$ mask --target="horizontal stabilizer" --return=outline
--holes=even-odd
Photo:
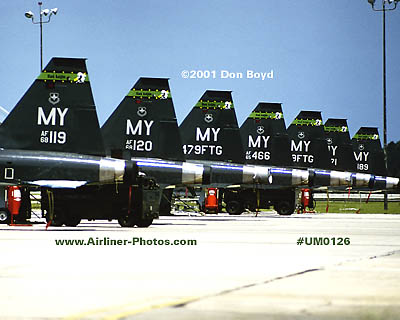
[[[37,186],[52,188],[75,189],[86,184],[88,182],[86,181],[79,181],[59,180],[39,180],[37,181],[30,182],[30,184]]]

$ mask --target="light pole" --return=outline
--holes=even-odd
[[[386,102],[386,25],[385,21],[386,11],[391,11],[396,9],[397,5],[400,0],[382,0],[382,4],[380,8],[375,8],[375,0],[367,0],[371,4],[373,11],[383,12],[383,135],[384,155],[385,165],[387,169],[387,125]],[[387,190],[384,193],[384,210],[388,210],[388,203]],[[388,7],[385,5],[388,4]]]
[[[31,19],[33,24],[39,24],[40,28],[40,71],[44,70],[43,69],[43,34],[42,29],[43,29],[42,25],[45,23],[49,23],[53,14],[56,15],[58,11],[58,8],[54,8],[50,10],[46,9],[42,10],[42,2],[38,2],[40,15],[39,21],[35,21],[34,19],[34,15],[32,11],[25,12],[25,17]],[[43,20],[43,16],[48,16],[48,19],[45,21]]]

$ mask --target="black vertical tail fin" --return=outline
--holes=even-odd
[[[330,169],[335,170],[356,172],[356,165],[355,160],[353,154],[353,149],[351,140],[346,119],[331,119],[333,118],[327,120],[324,126],[325,137],[328,145],[328,149],[330,154]]]
[[[180,126],[180,128],[183,144],[183,149],[187,159],[191,160],[218,161],[238,163],[243,163],[243,151],[239,129],[230,91],[215,91],[207,90],[196,104]]]
[[[287,133],[282,111],[281,103],[262,103],[258,104],[242,125],[240,129],[242,144],[244,148],[245,162],[248,164],[263,165],[288,166],[292,166],[292,159],[290,151],[290,141]]]
[[[361,127],[352,139],[353,150],[358,172],[368,173],[378,175],[386,176],[387,172],[385,164],[384,155],[379,136],[378,129],[373,127]]]
[[[322,121],[321,112],[315,111],[301,111],[289,127],[287,131],[291,141],[291,150],[294,167],[299,167],[327,169],[330,167],[330,158],[324,134],[324,130]]]
[[[7,117],[0,127],[0,148],[68,152],[95,155],[104,155],[104,149],[97,115],[90,85],[85,59],[65,58],[52,58],[48,64]]]
[[[145,78],[141,77],[136,83],[109,118],[105,123],[101,129],[107,154],[117,158],[122,158],[129,159],[133,157],[160,158],[170,160],[178,160],[183,161],[184,157],[182,149],[182,144],[169,85],[168,79],[160,78]]]

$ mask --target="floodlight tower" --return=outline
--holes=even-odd
[[[33,24],[39,24],[40,28],[40,71],[44,70],[43,69],[43,34],[42,29],[43,29],[42,25],[45,23],[49,23],[53,14],[56,15],[58,11],[58,8],[48,9],[43,9],[42,11],[42,2],[38,2],[40,15],[39,17],[39,21],[35,21],[34,19],[34,15],[32,11],[29,11],[25,12],[25,17],[29,19],[31,19]],[[43,16],[48,16],[47,20],[43,21]]]
[[[386,102],[386,30],[385,21],[386,11],[391,11],[396,9],[397,5],[400,0],[382,0],[382,5],[378,8],[376,8],[375,5],[376,0],[367,0],[371,4],[373,11],[383,12],[383,135],[384,153],[385,165],[387,169],[387,125]],[[384,195],[384,210],[388,210],[388,202],[387,193],[385,190]]]

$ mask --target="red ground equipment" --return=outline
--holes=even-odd
[[[301,213],[312,213],[316,212],[314,210],[315,206],[312,190],[310,189],[304,188],[306,189],[301,189],[301,198],[300,209]]]
[[[7,189],[7,205],[6,203],[7,208],[12,216],[14,215],[18,215],[20,210],[21,204],[22,195],[21,194],[21,190],[16,186],[8,186]]]
[[[207,194],[205,200],[205,212],[208,213],[217,213],[219,212],[218,199],[218,189],[216,188],[207,188],[206,190]]]

